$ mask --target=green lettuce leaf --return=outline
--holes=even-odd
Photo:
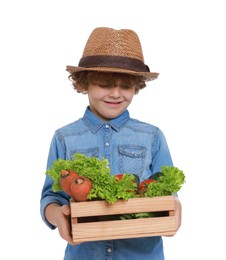
[[[110,170],[108,160],[104,158],[101,160],[95,157],[87,157],[83,154],[77,153],[74,156],[74,160],[67,160],[59,159],[54,162],[51,168],[46,171],[46,174],[52,178],[54,182],[52,188],[54,192],[62,190],[59,184],[60,171],[64,169],[70,169],[76,171],[80,175],[84,176],[90,179],[92,183],[92,188],[87,198],[91,200],[98,199],[105,200],[110,203],[113,203],[120,199],[127,200],[134,197],[137,189],[137,183],[132,181],[136,178],[133,174],[125,174],[121,180],[117,182],[115,176],[110,174]]]
[[[164,196],[168,196],[174,194],[175,194],[180,190],[182,186],[185,182],[185,176],[182,170],[181,170],[176,167],[172,166],[170,167],[166,166],[162,166],[162,174],[158,179],[156,182],[153,182],[148,185],[146,192],[143,193],[143,196],[146,197]]]

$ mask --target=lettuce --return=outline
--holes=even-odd
[[[59,184],[60,172],[63,169],[70,169],[76,171],[80,175],[84,176],[90,179],[92,183],[92,188],[87,198],[91,200],[98,199],[105,200],[110,203],[113,203],[120,199],[127,200],[134,197],[137,189],[137,183],[132,181],[136,178],[133,174],[125,174],[121,180],[117,182],[115,176],[110,174],[110,170],[108,160],[104,158],[101,160],[95,157],[87,157],[83,154],[77,153],[74,156],[74,160],[67,160],[59,159],[54,162],[51,168],[46,171],[46,174],[52,178],[54,182],[52,188],[54,192],[60,191],[62,190]]]
[[[50,176],[53,180],[52,188],[54,192],[63,191],[59,184],[60,172],[62,170],[68,170],[70,169],[76,171],[80,175],[84,176],[90,179],[92,183],[92,188],[88,196],[88,200],[105,200],[109,203],[114,203],[120,199],[127,200],[136,197],[143,197],[166,196],[174,194],[178,192],[185,181],[185,176],[183,171],[173,166],[170,167],[166,166],[162,166],[162,170],[155,181],[150,183],[145,191],[141,193],[137,192],[138,188],[138,182],[135,180],[136,176],[130,173],[123,174],[123,178],[118,181],[116,176],[110,174],[110,170],[108,160],[104,158],[100,160],[95,157],[86,157],[84,154],[76,153],[73,160],[67,160],[59,159],[54,162],[51,168],[46,171],[46,174]]]
[[[171,166],[170,167],[166,166],[162,166],[162,170],[161,171],[162,175],[158,178],[158,180],[149,184],[146,191],[143,195],[145,197],[164,196],[175,194],[180,190],[182,186],[185,182],[185,176],[182,170],[178,169],[177,167]]]

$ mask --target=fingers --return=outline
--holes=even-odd
[[[74,243],[73,240],[71,232],[71,227],[70,220],[71,210],[69,205],[62,205],[59,210],[57,216],[58,214],[57,221],[57,225],[58,231],[60,236],[70,244],[73,245],[75,245],[79,243]]]
[[[68,205],[63,205],[61,208],[62,211],[64,215],[69,216],[71,213],[70,206]]]
[[[73,242],[73,239],[71,233],[71,229],[70,220],[69,216],[71,215],[71,210],[69,205],[63,205],[61,208],[64,215],[66,216],[67,222],[66,228],[63,229],[61,235],[69,244],[74,245],[80,244],[81,243],[77,243]]]
[[[175,198],[175,210],[173,214],[174,217],[175,215],[176,223],[176,230],[175,234],[171,235],[164,235],[167,237],[171,237],[175,235],[179,229],[181,225],[182,213],[182,207],[180,202],[178,198]]]
[[[71,235],[70,215],[71,214],[70,207],[68,205],[64,205],[60,207],[60,210],[57,219],[57,223],[58,231],[61,237],[65,240],[70,243],[74,243],[73,242]]]

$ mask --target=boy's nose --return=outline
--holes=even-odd
[[[109,96],[116,97],[120,96],[120,87],[119,86],[115,86],[110,89]]]

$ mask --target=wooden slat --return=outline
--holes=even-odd
[[[80,243],[81,242],[93,241],[115,239],[119,239],[139,237],[143,237],[167,235],[174,235],[176,232],[176,222],[175,217],[169,217],[147,218],[127,220],[123,220],[109,221],[100,222],[82,223],[72,224],[72,233],[74,242]]]
[[[120,200],[113,204],[110,204],[104,201],[95,201],[79,202],[75,202],[71,201],[71,214],[72,218],[76,217],[97,216],[109,215],[134,213],[147,212],[171,211],[173,211],[175,206],[175,196],[161,196],[163,197],[143,198],[136,198],[130,199],[126,201]]]

